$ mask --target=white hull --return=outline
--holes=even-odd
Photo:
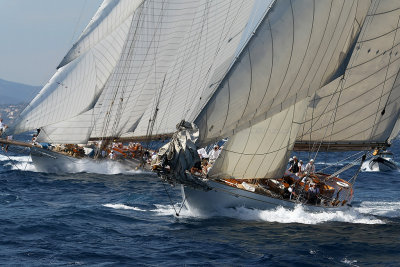
[[[110,161],[107,159],[100,160],[96,160],[89,158],[85,158],[79,159],[49,150],[35,147],[31,147],[31,155],[32,161],[35,166],[36,170],[40,172],[51,173],[70,173],[83,172],[86,170],[85,166],[91,164],[102,164],[102,161]],[[134,170],[138,168],[140,164],[138,160],[125,160],[123,161],[118,161],[114,162],[117,163],[124,168],[124,171],[129,171]]]
[[[280,206],[289,209],[293,209],[299,204],[288,200],[273,198],[268,196],[255,193],[249,191],[208,180],[207,183],[213,189],[209,191],[204,191],[182,186],[182,195],[185,202],[185,206],[190,210],[198,213],[207,212],[215,212],[221,209],[240,207],[245,207],[263,210],[274,209]],[[334,207],[309,205],[303,204],[306,210],[311,211],[341,210],[348,209],[350,205],[338,206]]]

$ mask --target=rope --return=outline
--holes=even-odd
[[[186,195],[182,202],[181,206],[178,213],[175,215],[179,216],[180,212],[181,212],[182,208],[183,207],[186,200]]]
[[[173,203],[169,193],[168,192],[165,186],[165,183],[162,183],[166,193],[167,193],[168,197],[170,201],[170,203],[172,206],[175,212],[176,216],[179,216],[179,213],[176,211],[175,206]]]

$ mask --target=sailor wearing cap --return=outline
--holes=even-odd
[[[221,151],[220,150],[218,145],[215,145],[213,149],[210,151],[208,155],[210,163],[214,163],[215,161],[218,157]]]
[[[308,174],[313,174],[315,173],[315,169],[314,160],[312,159],[310,159],[309,164],[308,162],[305,168],[305,172]]]

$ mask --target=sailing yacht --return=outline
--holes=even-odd
[[[397,75],[399,71],[398,35],[400,4],[389,0],[295,0],[193,0],[105,0],[87,27],[59,65],[56,73],[22,113],[13,128],[14,133],[41,128],[40,141],[55,144],[85,144],[91,140],[156,140],[170,138],[170,142],[160,149],[154,168],[163,180],[182,186],[183,202],[190,209],[215,209],[221,207],[246,206],[260,208],[271,208],[279,205],[291,207],[300,203],[313,210],[347,208],[353,197],[353,188],[358,172],[347,179],[338,178],[339,173],[309,173],[302,177],[286,173],[287,161],[295,149],[309,152],[363,150],[387,147],[400,130],[399,116],[400,111]],[[207,174],[198,174],[192,169],[200,160],[196,149],[215,144],[221,140],[227,140],[222,151]],[[309,196],[316,185],[319,191],[317,200],[311,201]],[[365,157],[359,157],[356,161],[360,165]],[[255,13],[262,15],[256,20]]]
[[[180,123],[170,143],[160,151],[160,178],[173,184],[182,184],[183,203],[191,210],[201,211],[243,206],[265,209],[281,206],[292,208],[299,203],[311,210],[334,209],[344,209],[351,205],[354,184],[362,163],[372,148],[386,148],[399,133],[400,95],[398,76],[400,68],[398,48],[400,4],[392,1],[274,1],[251,37],[208,102],[194,120]],[[350,168],[351,164],[332,174],[319,173],[307,174],[308,183],[285,172],[290,154],[296,150],[312,152],[327,151],[365,151],[365,155],[354,161],[360,166],[354,175],[345,180],[337,177],[340,173]],[[225,137],[229,138],[220,155],[205,177],[192,172],[190,168],[198,159],[195,149],[212,143]],[[313,183],[319,188],[318,201],[311,202],[307,195]],[[293,184],[297,197],[288,196],[287,192]]]
[[[113,142],[135,142],[164,139],[175,130],[171,123],[197,105],[203,93],[210,94],[232,61],[244,30],[248,22],[253,2],[232,0],[211,1],[207,0],[185,1],[105,0],[76,42],[58,66],[55,74],[19,116],[15,124],[8,130],[14,134],[39,129],[38,143],[85,145],[90,141]],[[31,145],[32,159],[37,168],[43,171],[69,171],[83,164],[81,160],[50,150]],[[162,118],[164,123],[160,124],[156,120]],[[204,86],[207,81],[209,88]]]

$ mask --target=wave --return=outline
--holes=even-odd
[[[342,222],[360,224],[386,224],[383,220],[377,218],[372,214],[361,212],[354,208],[344,211],[340,211],[310,212],[305,210],[303,206],[299,205],[292,209],[288,209],[280,206],[272,210],[264,210],[252,209],[244,207],[222,209],[212,213],[202,213],[200,214],[189,210],[183,207],[179,215],[181,217],[191,217],[203,219],[213,217],[227,217],[247,221],[259,221],[283,223],[295,223],[308,224],[312,225],[330,222]],[[175,215],[175,212],[180,210],[180,204],[176,204],[175,208],[171,205],[156,205],[156,209],[151,211],[158,213],[158,215],[165,216]]]
[[[355,207],[355,209],[359,212],[363,214],[370,214],[383,217],[393,218],[400,217],[400,202],[378,202],[368,201],[365,201],[361,202],[359,207]]]
[[[112,161],[108,160],[99,162],[87,159],[82,159],[74,162],[68,169],[69,169],[68,173],[85,173],[104,174],[108,175],[121,174],[133,174],[150,173],[145,171],[132,169],[127,165],[116,161]],[[3,166],[8,167],[12,170],[17,170],[35,172],[39,172],[35,167],[30,156],[11,156],[0,154],[0,162],[4,162]]]
[[[80,173],[84,172],[88,173],[105,174],[109,175],[120,174],[135,174],[146,173],[141,170],[136,170],[132,169],[121,163],[116,161],[107,160],[103,161],[95,161],[87,159],[81,159],[72,165],[70,169],[70,173]]]
[[[145,212],[148,210],[144,210],[137,207],[134,207],[122,204],[103,204],[102,206],[110,208],[117,209],[130,210],[141,211]]]

